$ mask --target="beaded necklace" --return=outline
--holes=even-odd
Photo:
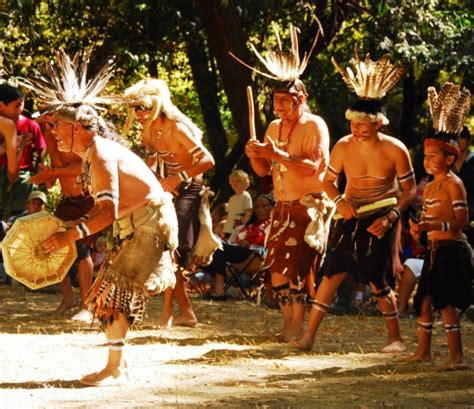
[[[289,130],[286,140],[282,142],[282,131],[283,121],[280,121],[279,128],[278,139],[277,141],[273,141],[278,148],[282,149],[287,152],[286,148],[290,140],[290,138],[295,127],[299,122],[303,114],[302,112],[297,120],[292,124]],[[288,169],[282,162],[274,164],[276,182],[277,182],[279,187],[283,192],[282,173],[287,171]]]
[[[91,166],[89,158],[92,148],[95,143],[95,137],[88,147],[87,147],[81,167],[81,171],[77,178],[77,183],[84,195],[89,191],[89,187],[91,184]]]

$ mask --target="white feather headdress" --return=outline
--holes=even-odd
[[[433,127],[437,133],[446,133],[456,135],[462,131],[466,116],[469,112],[471,104],[471,93],[467,88],[463,88],[450,82],[446,82],[438,94],[434,87],[428,87],[428,101],[432,118]]]
[[[353,66],[354,72],[349,66],[344,70],[336,61],[333,56],[331,60],[347,85],[351,89],[361,98],[368,99],[380,99],[384,97],[389,90],[393,88],[405,72],[405,68],[390,63],[388,54],[384,56],[377,61],[372,61],[370,57],[370,53],[367,53],[364,61],[361,61],[357,50],[357,45],[354,48],[354,58],[350,61]]]
[[[49,113],[68,107],[79,105],[87,105],[97,109],[105,109],[101,106],[119,101],[123,98],[116,96],[99,96],[105,89],[113,75],[113,63],[109,60],[100,71],[91,79],[87,80],[87,74],[91,51],[84,51],[76,53],[72,59],[67,55],[63,49],[59,49],[55,54],[55,60],[46,65],[44,71],[38,77],[20,80],[20,84],[31,90],[37,95],[42,114]]]
[[[268,74],[251,66],[240,59],[231,52],[228,53],[243,65],[263,76],[282,82],[292,82],[298,79],[306,68],[310,57],[319,37],[322,33],[322,28],[319,29],[310,49],[309,52],[305,52],[302,59],[300,60],[298,38],[298,29],[291,24],[289,26],[291,47],[289,52],[284,52],[280,34],[276,24],[272,21],[272,27],[274,31],[277,43],[277,50],[273,51],[268,46],[265,58],[258,52],[254,44],[250,44],[251,49],[267,70]]]

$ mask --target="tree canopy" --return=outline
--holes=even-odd
[[[71,54],[83,48],[95,48],[91,70],[99,68],[107,59],[115,58],[116,76],[110,91],[121,92],[126,86],[147,75],[160,77],[168,82],[176,105],[205,130],[205,142],[216,159],[216,168],[208,176],[212,189],[217,190],[226,185],[227,176],[235,166],[249,168],[242,151],[249,134],[245,87],[252,84],[257,103],[257,131],[261,138],[267,123],[272,119],[271,82],[254,74],[229,56],[229,50],[251,65],[261,67],[249,49],[249,44],[254,43],[260,52],[275,41],[270,22],[275,21],[287,36],[290,22],[299,28],[300,51],[308,50],[320,25],[324,32],[302,77],[308,89],[310,107],[325,119],[329,127],[333,143],[349,130],[343,114],[354,97],[347,89],[331,63],[331,55],[344,65],[348,65],[356,42],[362,55],[369,51],[375,60],[388,53],[391,59],[407,66],[407,73],[401,82],[384,100],[391,123],[389,132],[398,137],[410,147],[416,147],[431,127],[426,102],[426,90],[431,84],[439,88],[447,79],[473,89],[473,12],[469,1],[413,0],[354,0],[342,1],[260,0],[175,0],[171,1],[87,0],[5,0],[0,2],[1,52],[3,56],[3,77],[28,76],[50,60],[55,50],[61,47]],[[120,127],[125,115],[114,113],[114,122]]]

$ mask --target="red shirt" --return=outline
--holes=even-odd
[[[21,114],[16,124],[17,128],[17,134],[22,135],[30,132],[33,136],[31,141],[28,145],[24,146],[23,152],[19,162],[19,169],[32,169],[33,167],[34,156],[33,155],[35,151],[39,156],[46,147],[45,139],[38,124],[33,120]],[[7,159],[6,155],[0,156],[0,166],[7,166]]]
[[[242,226],[237,228],[235,243],[239,245],[239,242],[245,241],[249,243],[250,245],[254,245],[263,247],[266,233],[266,229],[269,225],[272,219],[268,219],[263,221],[257,221],[253,223]]]

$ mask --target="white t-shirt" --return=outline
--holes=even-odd
[[[251,195],[245,190],[241,195],[235,195],[231,196],[228,202],[228,217],[223,229],[224,233],[232,234],[235,228],[241,224],[244,214],[247,209],[253,209],[253,205]]]

